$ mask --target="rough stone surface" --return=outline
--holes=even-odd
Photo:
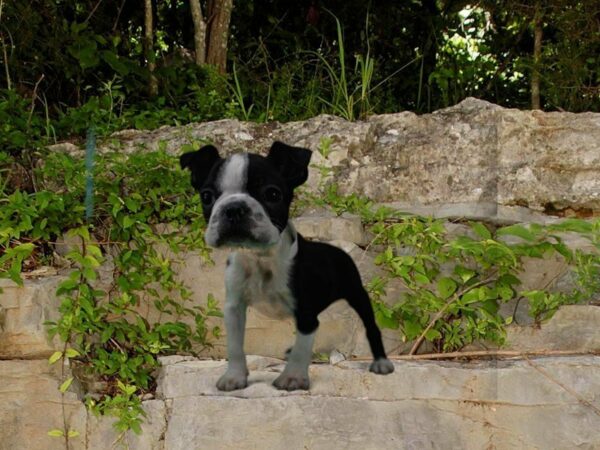
[[[103,450],[124,448],[130,450],[164,450],[164,435],[166,431],[167,423],[167,413],[165,401],[153,400],[143,401],[143,408],[146,415],[141,426],[141,434],[138,435],[130,431],[122,435],[116,431],[113,425],[114,418],[106,417],[98,417],[92,414],[88,414],[87,437],[87,444],[86,449],[91,450]]]
[[[53,276],[26,281],[24,287],[20,287],[11,281],[0,279],[0,289],[4,292],[0,293],[0,359],[17,358],[37,358],[49,356],[53,352],[60,347],[59,339],[49,340],[44,322],[58,319],[58,308],[60,304],[54,293],[62,277]]]
[[[325,179],[339,183],[342,192],[369,195],[375,202],[392,203],[409,212],[431,214],[442,217],[470,217],[500,222],[547,221],[549,217],[543,213],[570,216],[600,214],[600,114],[527,111],[503,108],[474,98],[468,98],[455,106],[419,116],[409,112],[372,116],[367,121],[349,122],[333,116],[321,115],[302,122],[257,124],[228,119],[179,127],[163,127],[153,131],[126,130],[113,135],[100,146],[100,150],[117,149],[128,152],[138,149],[153,150],[162,147],[174,155],[180,154],[182,145],[195,141],[215,143],[225,155],[237,151],[266,152],[275,139],[294,145],[304,146],[314,150],[308,188],[317,191],[324,182],[316,168],[327,169],[331,174]],[[84,152],[59,143],[60,148],[73,153]]]
[[[59,368],[55,365],[50,367],[46,359],[29,361],[18,360],[0,361],[0,450],[65,450],[64,438],[52,437],[47,434],[51,429],[63,429],[63,416],[61,404],[61,395],[58,389],[60,385]],[[85,448],[86,427],[87,413],[83,404],[75,393],[67,391],[64,398],[65,414],[70,429],[79,432],[79,436],[70,439],[70,449],[77,450]]]
[[[284,361],[249,355],[250,383],[246,389],[226,393],[216,390],[215,383],[225,368],[225,361],[196,360],[191,358],[174,356],[161,359],[163,365],[158,380],[157,398],[143,402],[146,417],[141,436],[130,432],[121,435],[114,430],[111,417],[98,418],[86,412],[77,395],[68,391],[65,397],[66,414],[70,429],[81,432],[69,442],[72,449],[103,450],[115,448],[170,450],[197,448],[218,449],[376,449],[387,448],[410,449],[512,449],[517,448],[592,449],[600,447],[599,426],[600,356],[539,358],[528,361],[448,362],[396,362],[394,374],[379,376],[368,372],[368,362],[342,361],[334,365],[314,364],[309,368],[312,383],[310,391],[278,391],[270,385],[283,369]],[[0,450],[45,450],[64,449],[64,441],[47,435],[48,430],[62,427],[62,415],[59,390],[59,368],[38,361],[0,361],[0,399]]]
[[[507,347],[521,351],[545,349],[554,350],[559,350],[600,352],[600,306],[590,305],[567,305],[561,307],[548,322],[544,323],[541,327],[531,326],[515,326],[507,328]]]
[[[213,385],[225,366],[221,362],[187,361],[162,370],[170,370],[160,383],[171,383],[167,392],[170,413],[165,438],[165,449],[187,449],[199,442],[210,449],[280,449],[376,449],[387,448],[410,449],[551,448],[555,449],[594,448],[600,445],[600,416],[555,382],[571,387],[581,398],[598,405],[600,358],[596,357],[534,359],[530,362],[444,363],[397,362],[394,374],[379,376],[367,372],[367,363],[341,362],[335,367],[328,365],[313,365],[310,369],[312,384],[310,392],[296,391],[289,393],[275,390],[270,384],[284,366],[276,365],[251,374],[249,388],[228,393],[218,392]],[[530,364],[539,368],[555,381],[542,374]]]
[[[306,212],[301,216],[294,219],[294,224],[298,232],[308,239],[327,241],[331,241],[335,240],[351,242],[357,245],[363,245],[367,244],[367,238],[360,217],[356,215],[345,213],[340,216],[332,215],[330,211],[322,211],[316,211]]]
[[[322,313],[314,352],[330,354],[333,364],[312,364],[310,391],[281,392],[270,386],[285,365],[280,359],[249,355],[250,384],[246,389],[227,393],[216,391],[215,384],[227,363],[179,356],[163,357],[155,398],[142,402],[147,415],[141,436],[115,433],[111,418],[98,418],[84,411],[76,381],[64,396],[68,426],[82,434],[71,439],[70,449],[104,450],[117,447],[164,450],[203,448],[212,449],[514,449],[600,449],[600,357],[587,356],[470,363],[428,362],[396,362],[396,372],[384,377],[368,373],[368,362],[351,361],[351,355],[369,356],[369,349],[359,317],[342,301]],[[99,151],[165,148],[175,158],[183,145],[194,141],[215,143],[224,155],[239,151],[266,152],[275,139],[314,150],[307,190],[319,191],[329,180],[338,184],[342,193],[357,193],[408,212],[439,217],[465,217],[500,223],[554,223],[558,216],[588,217],[600,214],[600,114],[547,113],[505,109],[473,98],[454,106],[422,117],[408,112],[370,117],[368,121],[351,123],[326,114],[302,122],[258,124],[227,120],[140,132],[127,129],[100,143]],[[3,279],[0,284],[0,414],[0,450],[64,450],[64,440],[46,435],[49,430],[63,426],[59,367],[48,365],[46,357],[61,345],[48,340],[44,321],[56,319],[59,302],[53,294],[62,277],[54,272],[27,280],[21,289]],[[508,349],[600,352],[600,307],[591,305],[561,307],[552,319],[540,326],[509,326]],[[374,262],[376,252],[358,219],[351,215],[335,216],[324,211],[306,211],[297,221],[297,228],[309,238],[328,241],[352,255],[365,282],[381,272]],[[192,288],[194,304],[204,304],[209,293],[222,303],[224,296],[223,272],[227,252],[213,251],[214,266],[193,254],[184,254],[177,274]],[[247,319],[246,352],[280,357],[293,341],[293,322],[273,320],[251,309]],[[537,289],[556,279],[556,289],[568,289],[572,280],[560,259],[526,260],[522,277],[524,288]],[[386,349],[404,353],[410,344],[401,342],[397,331],[383,330]],[[387,288],[387,300],[394,303],[403,293],[402,284],[392,282]],[[590,249],[589,243],[576,236],[562,236],[572,248]],[[471,232],[462,224],[447,223],[450,236]],[[99,282],[100,289],[108,285],[112,272],[109,260]],[[61,144],[63,151],[82,155],[83,150],[71,144]],[[225,337],[209,353],[223,357]],[[527,323],[526,308],[517,309],[519,324]],[[61,253],[74,243],[65,239]]]

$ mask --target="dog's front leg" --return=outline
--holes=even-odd
[[[298,389],[308,390],[310,385],[308,373],[308,368],[312,358],[312,351],[316,330],[308,334],[304,334],[297,329],[296,339],[295,343],[290,352],[286,366],[282,373],[273,383],[276,388],[290,391]]]
[[[235,256],[233,255],[228,259],[226,273],[226,299],[224,311],[224,318],[227,336],[228,367],[225,374],[221,376],[217,383],[217,389],[224,391],[229,391],[246,388],[247,384],[248,372],[245,354],[243,349],[247,306],[242,296],[242,285],[240,277],[241,268],[235,265]]]

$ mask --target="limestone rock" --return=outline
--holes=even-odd
[[[266,153],[274,140],[280,140],[292,145],[304,146],[313,150],[312,167],[307,184],[307,190],[318,191],[326,180],[338,183],[342,193],[365,195],[380,203],[394,203],[405,211],[444,217],[463,217],[509,223],[524,221],[547,221],[551,214],[585,216],[600,212],[600,114],[526,111],[503,108],[481,100],[468,98],[455,106],[419,116],[409,112],[371,116],[367,121],[348,122],[335,116],[321,115],[302,122],[257,124],[228,119],[179,127],[164,127],[151,131],[124,130],[99,143],[99,151],[116,150],[129,152],[139,149],[155,150],[162,147],[175,156],[181,154],[183,144],[212,142],[226,155],[239,151]],[[322,169],[328,172],[324,179],[321,175]],[[66,151],[78,152],[67,146]],[[66,149],[58,143],[56,149]]]
[[[36,279],[26,280],[22,288],[8,280],[0,280],[0,288],[4,291],[0,295],[0,359],[19,358],[40,358],[47,357],[57,349],[62,348],[59,337],[50,340],[44,322],[57,320],[59,316],[58,310],[60,302],[54,294],[58,285],[64,278],[60,276],[53,276]]]
[[[530,326],[512,326],[507,329],[507,348],[523,351],[544,349],[553,350],[565,350],[587,352],[600,352],[600,346],[600,307],[592,305],[567,305],[561,307],[548,322],[544,323],[540,327]]]
[[[0,361],[0,437],[0,450],[65,450],[64,438],[52,437],[47,434],[52,429],[63,429],[63,416],[59,389],[60,383],[60,369],[57,365],[49,366],[46,359],[30,361],[16,360]],[[70,438],[70,449],[77,450],[85,448],[86,425],[87,415],[83,404],[76,394],[67,391],[64,398],[65,404],[65,416],[70,430],[80,432],[79,436]]]
[[[293,222],[298,232],[308,239],[322,241],[330,241],[337,240],[351,242],[357,245],[363,245],[367,243],[365,234],[361,220],[359,216],[347,213],[337,216],[330,211],[318,210],[320,211],[312,211],[294,219]]]
[[[228,393],[219,392],[213,385],[219,374],[216,362],[186,363],[187,380],[170,393],[172,397],[164,447],[171,449],[187,449],[199,442],[211,449],[255,449],[258,442],[262,449],[297,449],[464,448],[492,448],[501,449],[524,448],[594,448],[600,445],[600,435],[596,432],[600,419],[592,408],[582,403],[557,383],[574,388],[579,396],[592,401],[600,386],[596,373],[600,368],[600,357],[535,359],[530,364],[525,361],[464,363],[418,362],[397,362],[394,374],[380,376],[369,373],[367,363],[341,362],[338,366],[312,365],[310,369],[312,384],[310,391],[281,392],[269,385],[283,365],[273,367],[273,372],[263,371],[251,375],[249,388]],[[549,374],[556,382],[541,374],[532,364]],[[169,376],[180,380],[181,372],[172,372]],[[190,391],[189,382],[195,379],[197,384]]]
[[[132,450],[164,450],[164,435],[167,427],[166,416],[166,407],[165,402],[158,400],[149,400],[142,403],[145,416],[141,425],[141,434],[136,434],[132,431],[122,434],[116,431],[113,425],[115,418],[108,416],[102,416],[98,417],[92,414],[88,414],[87,444],[86,450],[103,450],[125,448]]]

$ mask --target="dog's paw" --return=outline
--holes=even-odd
[[[300,389],[303,390],[308,390],[310,386],[308,375],[306,375],[295,373],[287,373],[284,371],[278,378],[274,380],[273,384],[277,389],[291,391]]]
[[[248,384],[247,380],[248,374],[247,372],[231,371],[228,370],[225,374],[220,377],[216,385],[219,390],[224,391],[231,391],[245,388]]]
[[[394,366],[392,362],[386,358],[378,358],[371,363],[369,370],[374,373],[384,375],[394,372]]]

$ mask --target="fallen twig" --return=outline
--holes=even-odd
[[[600,350],[596,351],[551,350],[542,350],[523,351],[499,350],[467,351],[463,352],[431,353],[414,355],[391,355],[387,357],[391,360],[429,360],[452,359],[479,359],[484,358],[507,359],[511,358],[526,359],[530,357],[570,356],[582,356],[586,355],[595,356],[600,356]],[[373,358],[363,357],[350,358],[350,361],[369,361]]]

